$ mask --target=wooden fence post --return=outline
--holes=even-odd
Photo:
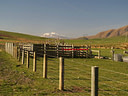
[[[22,64],[24,64],[24,49],[22,49]]]
[[[26,68],[29,68],[29,51],[27,51],[27,59]]]
[[[11,53],[9,53],[13,56],[14,56],[13,51],[13,49],[14,43],[10,43],[11,47],[10,45],[11,49],[10,48]]]
[[[11,47],[10,49],[10,43],[8,43],[8,52],[10,55],[10,51]]]
[[[9,43],[9,54],[13,55],[11,53],[11,43]]]
[[[33,52],[33,72],[36,72],[36,52]]]
[[[18,61],[20,61],[21,55],[21,50],[22,49],[18,48]]]
[[[16,59],[18,59],[18,47],[16,45]]]
[[[99,49],[98,53],[98,57],[100,60],[101,51]]]
[[[8,43],[9,54],[12,54],[10,52],[11,48],[10,43]]]
[[[9,43],[7,43],[7,53],[9,53]]]
[[[92,71],[91,74],[91,96],[98,96],[98,72],[99,68],[97,66],[93,66],[91,70]]]
[[[48,55],[44,54],[43,65],[43,78],[47,78],[47,56]]]
[[[17,47],[15,46],[13,46],[13,55],[16,59],[18,57],[16,56],[17,54]]]
[[[59,45],[57,43],[56,47],[57,55],[57,59],[59,56]]]
[[[7,53],[9,53],[9,43],[7,43]]]
[[[13,46],[13,58],[14,56],[17,60],[18,55],[17,57],[17,46]]]
[[[64,58],[62,57],[59,58],[60,60],[59,73],[59,90],[64,90]]]
[[[114,62],[114,50],[111,50],[112,55],[112,59]]]
[[[18,59],[18,47],[16,45],[16,59]]]
[[[91,59],[92,56],[91,45],[89,47],[89,56]]]
[[[16,53],[15,50],[16,52],[15,48],[16,49],[14,45],[13,47],[13,51],[14,49],[13,54],[14,59],[16,57],[15,54]]]
[[[44,54],[46,54],[46,44],[44,44]]]
[[[86,56],[84,54],[84,50],[80,51],[82,52],[82,57]],[[82,47],[83,50],[85,48],[83,44]]]
[[[5,44],[5,52],[7,52],[7,41]]]
[[[88,48],[89,50],[88,44],[86,47],[87,49],[86,54],[86,58],[90,57],[89,56],[89,53]]]
[[[6,47],[6,52],[8,52],[8,43],[6,41],[6,46],[5,49]]]
[[[72,58],[74,58],[74,45],[72,43]]]

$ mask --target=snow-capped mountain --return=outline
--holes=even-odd
[[[52,38],[67,39],[68,39],[68,38],[55,32],[51,32],[49,33],[45,33],[41,35],[41,37]]]

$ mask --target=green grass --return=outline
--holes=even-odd
[[[127,38],[124,36],[118,36],[116,37],[109,38],[99,39],[91,39],[87,40],[81,39],[73,39],[75,40],[71,39],[67,39],[61,40],[59,41],[62,42],[64,41],[65,43],[77,45],[97,45],[112,46],[118,46],[123,43],[127,43],[128,42],[128,38]],[[0,43],[5,43],[7,39],[8,43],[10,39],[10,41],[14,41],[17,42],[15,41],[24,42],[22,41],[26,42],[29,41],[27,42],[38,41],[40,44],[40,42],[44,42],[55,43],[55,39],[51,39],[35,36],[29,35],[20,33],[10,32],[4,31],[0,31]]]
[[[3,36],[4,39],[14,39],[12,38],[11,37],[15,37],[15,39],[18,38],[22,38],[36,40],[40,40],[45,39],[45,38],[31,35],[19,33],[11,32],[4,31],[0,31],[0,34],[3,35],[8,35],[9,37],[7,37]]]
[[[124,36],[119,36],[110,38],[98,39],[91,39],[87,40],[81,39],[75,39],[71,40],[73,39],[68,39],[60,40],[60,42],[63,42],[64,40],[65,43],[77,45],[86,45],[84,44],[89,45],[96,45],[94,44],[99,45],[108,45],[108,46],[112,45],[112,46],[116,45],[120,45],[122,43],[126,43],[128,42],[128,38],[127,38]],[[22,41],[22,39],[34,41],[42,41],[49,40],[53,41],[51,40],[56,41],[53,39],[49,39],[41,37],[29,35],[27,34],[18,33],[5,31],[0,31],[0,38],[1,42],[0,40],[1,44],[3,42],[4,44],[4,41],[1,40],[7,40],[18,41]]]
[[[51,41],[52,44],[54,41],[54,39],[50,39],[42,37],[36,36],[25,34],[12,32],[2,31],[0,31],[0,43],[3,44],[6,42],[28,42],[33,43],[31,42],[36,43],[42,43],[46,42]]]
[[[101,56],[108,57],[109,58],[110,57],[111,59],[112,55],[112,52],[111,51],[113,50],[109,49],[102,49],[96,48],[92,48],[92,50],[100,50],[101,52]],[[124,49],[125,50],[121,49],[113,49],[114,53],[117,54],[122,54],[124,56],[128,56],[128,55],[124,53],[124,51],[128,51],[128,50]],[[98,53],[94,52],[93,53],[94,55],[98,55]]]
[[[10,55],[0,50],[0,96],[53,96],[90,96],[91,86],[91,66],[99,66],[99,96],[128,96],[128,89],[127,85],[128,81],[128,63],[122,62],[115,62],[111,60],[107,59],[98,59],[90,58],[92,59],[82,58],[72,58],[74,59],[69,58],[65,58],[65,90],[63,91],[59,91],[58,89],[59,75],[59,60],[56,58],[48,58],[48,78],[43,80],[42,75],[42,66],[43,58],[38,57],[37,60],[37,71],[35,72],[32,71],[32,58],[30,58],[30,66],[28,70],[26,67],[26,58],[25,60],[25,64],[23,65],[14,58]],[[117,37],[102,39],[80,40],[64,40],[65,43],[73,44],[78,45],[96,45],[115,46],[119,46],[123,43],[127,43],[128,41],[124,36],[119,36],[121,37]],[[11,41],[20,41],[19,38],[26,40],[39,41],[43,41],[47,40],[47,39],[35,36],[28,35],[19,33],[0,31],[0,34],[4,35],[8,35],[6,36],[0,36],[1,39],[0,43],[4,43],[7,41],[6,40]],[[101,51],[101,56],[108,57],[108,58],[112,57],[112,54],[110,53],[111,49],[100,49]],[[128,56],[122,52],[125,50],[118,49],[114,49],[116,54],[122,53],[124,56]],[[1,45],[0,48],[3,48],[3,45]],[[92,54],[97,55],[97,52]],[[60,41],[63,42],[63,40]]]
[[[32,71],[32,57],[30,60],[30,66],[28,70],[26,67],[26,58],[25,60],[25,64],[23,65],[15,59],[8,54],[4,52],[0,52],[0,95],[4,96],[8,95],[9,96],[15,95],[14,96],[42,96],[90,96],[91,82],[91,66],[99,66],[99,96],[104,96],[102,95],[109,96],[127,96],[128,94],[128,90],[127,83],[128,75],[127,76],[124,74],[128,74],[127,67],[128,69],[128,64],[124,62],[115,62],[111,60],[105,59],[98,59],[90,58],[92,59],[80,58],[72,58],[74,59],[69,58],[65,59],[65,91],[60,91],[58,90],[59,74],[59,60],[56,58],[48,58],[48,78],[43,80],[42,75],[42,66],[43,58],[38,57],[37,60],[37,71],[35,72]],[[109,49],[103,49],[105,50],[101,50],[101,55],[104,56],[111,57]],[[116,48],[115,53],[120,53],[124,50],[117,50]]]
[[[108,46],[113,45],[118,45],[122,43],[127,43],[128,42],[128,38],[127,38],[124,36],[118,36],[116,37],[109,38],[99,39],[92,39],[86,40],[82,39],[78,39],[74,40],[76,39],[72,40],[67,40],[69,39],[65,40],[64,39],[65,43],[66,43],[78,45],[110,45]]]

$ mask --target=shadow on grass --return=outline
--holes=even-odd
[[[70,87],[70,89],[59,90],[58,88],[55,92],[52,92],[55,93],[57,92],[58,94],[58,92],[63,93],[74,93],[87,92],[91,92],[91,88],[87,87],[83,87],[74,86]]]
[[[64,80],[91,80],[91,77],[90,79],[88,78],[82,78],[76,77],[78,78],[64,78]],[[46,79],[55,80],[59,80],[59,78],[48,78]]]

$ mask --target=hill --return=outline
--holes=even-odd
[[[107,38],[119,36],[123,36],[128,34],[128,25],[123,27],[122,27],[118,29],[111,29],[106,31],[100,32],[98,34],[91,36],[86,37],[90,39],[101,38]]]
[[[88,40],[88,38],[86,37],[81,37],[77,38],[72,39],[74,40]]]
[[[0,43],[3,42],[3,43],[6,42],[35,42],[33,43],[49,40],[47,38],[36,36],[25,34],[12,32],[4,31],[0,30]]]
[[[65,39],[64,41],[65,43],[77,45],[99,45],[112,46],[121,46],[121,44],[127,44],[128,46],[127,42],[128,44],[128,38],[125,37],[127,36],[117,36],[115,37],[107,38],[103,38],[91,39],[85,40],[87,39],[69,39],[71,40]]]

